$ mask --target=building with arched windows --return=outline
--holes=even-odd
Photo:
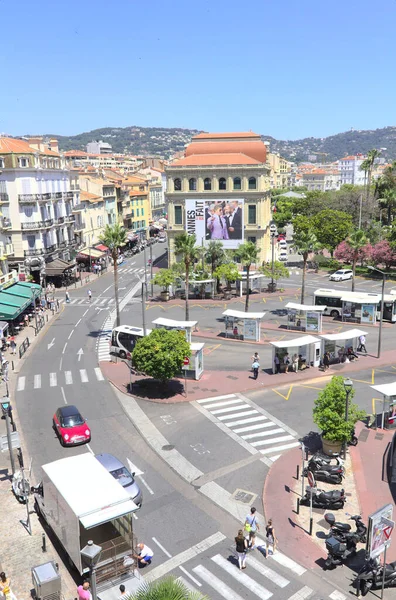
[[[193,137],[191,143],[187,146],[184,157],[176,160],[166,167],[167,185],[166,197],[168,218],[169,261],[174,263],[174,239],[180,232],[187,231],[196,235],[198,244],[206,243],[213,239],[222,239],[225,248],[236,248],[239,244],[251,240],[260,248],[260,262],[270,260],[270,236],[269,227],[271,219],[270,182],[270,167],[267,161],[267,149],[259,134],[248,133],[202,133]],[[212,227],[212,221],[216,223],[216,227]]]

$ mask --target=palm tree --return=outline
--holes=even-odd
[[[300,252],[303,258],[302,284],[301,285],[301,304],[304,304],[305,292],[305,286],[306,266],[309,255],[313,252],[318,251],[321,247],[317,239],[315,234],[309,229],[306,231],[301,231],[295,235],[294,240],[294,244],[298,252]]]
[[[351,291],[353,292],[355,288],[355,275],[356,265],[359,258],[361,249],[368,244],[368,239],[365,232],[361,229],[357,229],[348,238],[347,242],[352,251],[352,269],[353,273],[352,280],[352,286]]]
[[[156,581],[144,582],[137,592],[130,596],[128,600],[208,600],[208,598],[200,593],[191,591],[180,581],[171,576]]]
[[[235,256],[240,259],[241,263],[246,269],[246,282],[247,286],[246,295],[245,308],[245,312],[248,312],[249,307],[250,287],[250,268],[252,264],[256,262],[258,258],[259,250],[253,242],[248,241],[240,245],[235,252]]]
[[[370,189],[371,183],[372,169],[375,161],[381,154],[381,150],[373,149],[367,152],[367,158],[361,163],[360,169],[365,172],[366,188],[366,202],[368,202],[369,198]]]
[[[183,262],[185,267],[185,320],[189,322],[189,281],[190,269],[191,267],[201,255],[201,248],[196,246],[196,235],[190,235],[184,232],[175,237],[175,254],[181,256]]]
[[[209,243],[207,248],[205,252],[205,261],[211,265],[211,274],[212,280],[214,277],[214,273],[218,266],[225,262],[226,257],[222,242],[218,240],[213,240],[209,242]],[[219,292],[219,286],[220,282],[217,277],[217,292]]]
[[[113,262],[114,270],[114,288],[116,312],[116,326],[120,325],[119,297],[118,290],[118,255],[119,248],[127,244],[126,232],[123,226],[119,222],[112,225],[106,225],[104,231],[100,236],[100,242],[109,248]]]

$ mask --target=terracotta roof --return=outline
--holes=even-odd
[[[84,201],[97,202],[103,200],[103,198],[101,197],[86,191],[80,191],[80,201]]]
[[[197,139],[211,139],[215,138],[219,139],[236,138],[257,138],[261,139],[259,135],[252,132],[231,132],[227,133],[201,133],[196,135],[192,137],[192,140]]]
[[[148,191],[143,191],[131,190],[129,193],[130,198],[131,197],[136,196],[148,196]]]
[[[200,166],[223,165],[250,165],[261,164],[261,161],[242,153],[218,153],[214,154],[196,154],[177,160],[170,165],[171,167],[176,166]]]
[[[186,149],[185,154],[186,157],[196,154],[200,155],[209,154],[243,154],[255,159],[261,163],[265,163],[267,159],[267,150],[265,145],[258,135],[256,139],[245,140],[243,139],[238,140],[218,139],[192,142]]]
[[[66,157],[71,156],[88,156],[88,153],[80,150],[69,150],[64,153]]]
[[[4,137],[0,137],[0,153],[14,153],[35,154],[37,153],[47,155],[59,157],[59,153],[54,152],[46,148],[45,150],[39,150],[30,146],[28,142],[23,140]]]
[[[341,157],[340,161],[350,160],[354,160],[358,157],[354,156],[346,156],[342,158]]]

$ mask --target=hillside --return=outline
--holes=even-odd
[[[271,151],[278,152],[284,157],[297,162],[309,160],[316,154],[318,160],[332,161],[349,154],[364,153],[373,148],[382,149],[382,156],[386,159],[396,159],[396,127],[387,127],[382,129],[372,130],[353,130],[324,138],[306,138],[299,140],[277,140],[269,136],[262,135],[264,141],[269,141]],[[111,144],[114,152],[142,155],[153,155],[168,158],[176,152],[183,150],[193,135],[197,134],[200,130],[194,130],[178,128],[149,128],[134,126],[125,128],[102,128],[68,137],[50,134],[59,140],[61,150],[80,149],[85,151],[87,142],[100,139]]]

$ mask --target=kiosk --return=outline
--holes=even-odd
[[[383,395],[383,400],[381,420],[381,428],[392,429],[396,429],[396,382],[385,384],[371,386],[371,388]]]
[[[272,365],[273,373],[276,373],[275,360],[275,356],[278,356],[280,363],[280,372],[290,371],[292,367],[292,359],[295,354],[298,358],[298,369],[303,370],[311,366],[315,367],[319,367],[320,363],[320,350],[321,342],[319,338],[310,335],[306,335],[301,337],[288,340],[284,340],[276,342],[269,342],[272,346]],[[287,365],[284,360],[287,354],[291,362]]]
[[[344,362],[346,356],[349,348],[351,348],[354,353],[358,345],[358,340],[361,335],[367,335],[367,332],[359,329],[353,329],[351,330],[333,334],[325,334],[320,335],[322,342],[321,354],[323,356],[325,352],[328,352],[330,357],[330,363],[335,363]]]
[[[196,327],[198,321],[178,321],[170,319],[164,318],[158,318],[152,322],[154,328],[162,328],[172,330],[177,330],[184,331],[186,336],[186,340],[191,343],[192,329]]]
[[[289,302],[286,306],[288,313],[287,318],[288,316],[287,327],[289,329],[296,329],[302,331],[308,331],[317,333],[321,333],[322,329],[322,315],[327,307],[325,306],[306,305]]]
[[[249,280],[250,288],[251,292],[256,291],[261,292],[262,286],[262,279],[266,277],[264,274],[258,273],[255,271],[250,271],[249,276]],[[239,296],[242,297],[244,289],[246,293],[247,281],[247,277],[246,272],[240,272],[241,280],[236,281],[236,291]]]
[[[221,314],[225,317],[225,337],[244,340],[252,340],[258,342],[260,341],[260,322],[266,313],[253,313],[238,311],[228,309]]]
[[[204,343],[191,343],[190,346],[191,352],[191,356],[190,361],[188,365],[183,366],[183,375],[190,379],[199,380],[202,375],[204,370],[203,361],[203,355]]]
[[[376,321],[376,317],[377,307],[381,300],[381,296],[372,294],[369,298],[367,295],[359,297],[354,293],[349,294],[347,293],[341,297],[342,305],[342,322],[361,323],[375,325]]]

